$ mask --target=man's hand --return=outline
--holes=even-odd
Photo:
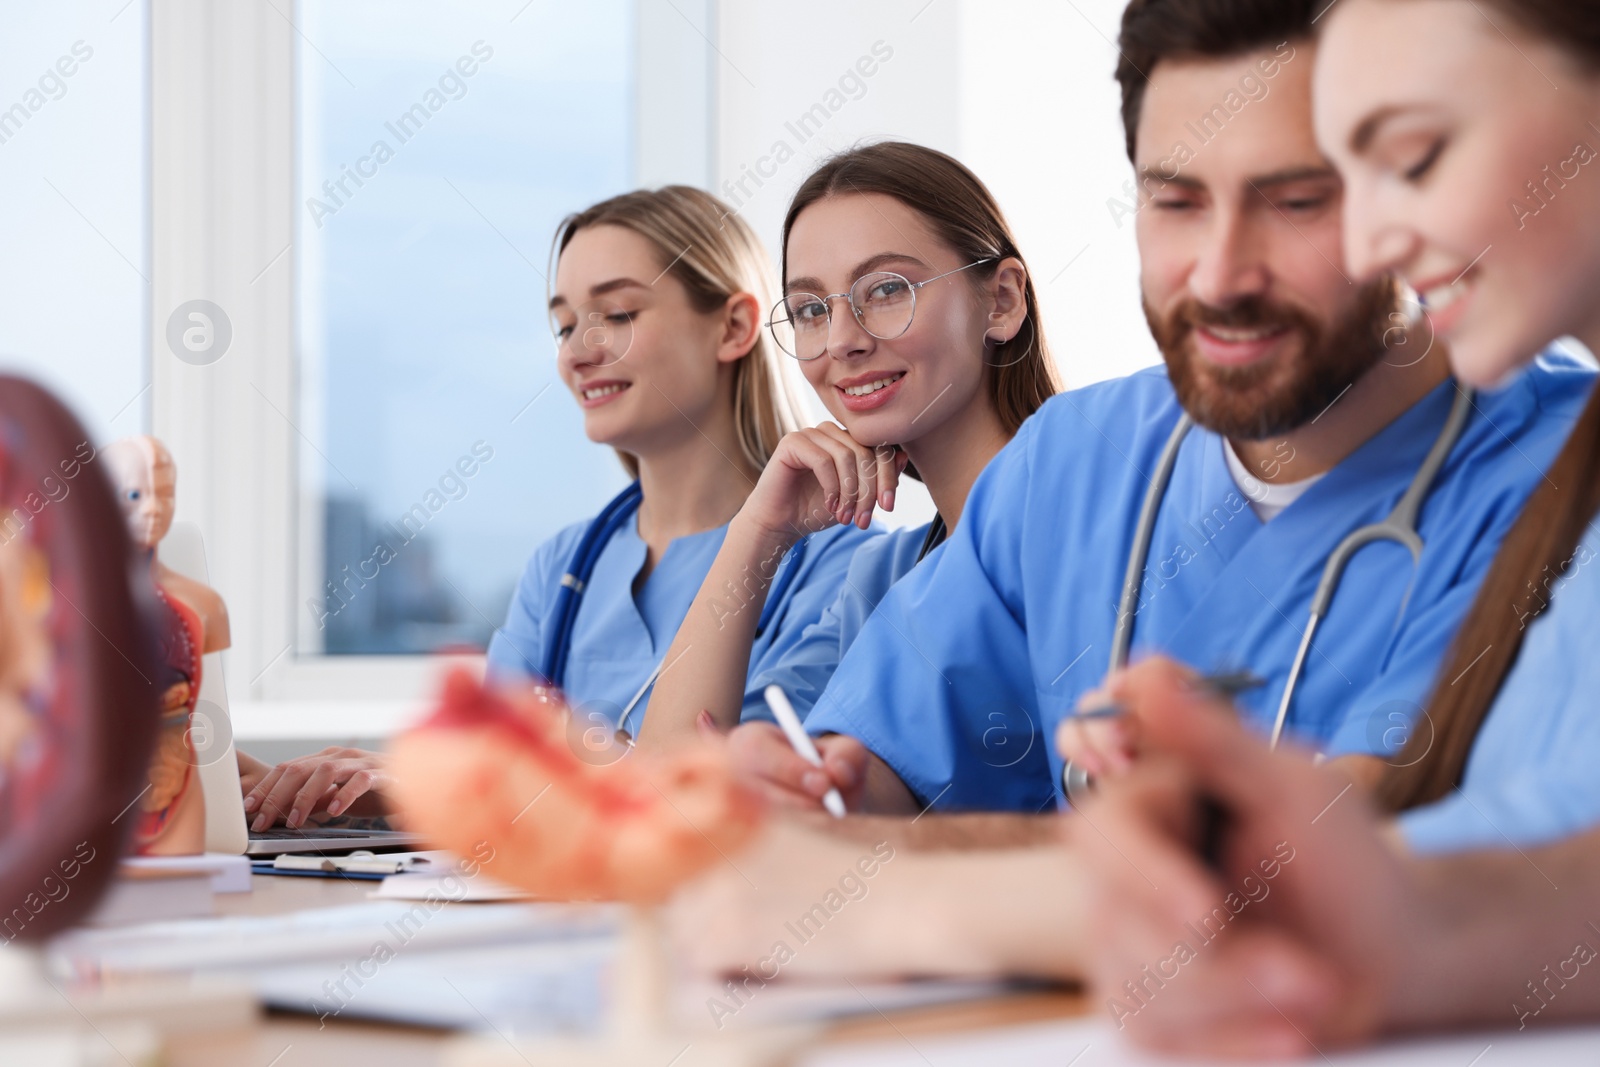
[[[1056,736],[1057,750],[1064,760],[1081,768],[1094,778],[1099,779],[1128,770],[1137,755],[1139,742],[1137,721],[1127,716],[1108,719],[1085,719],[1068,715],[1059,725]],[[1087,693],[1077,702],[1079,711],[1102,707],[1111,702],[1109,690],[1102,688]]]

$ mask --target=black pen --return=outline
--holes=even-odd
[[[1231,671],[1202,676],[1196,680],[1197,686],[1211,694],[1225,698],[1231,698],[1245,692],[1265,685],[1265,680],[1247,671]],[[1076,712],[1071,718],[1077,720],[1096,720],[1120,717],[1129,714],[1129,709],[1120,704],[1112,703],[1103,706]]]

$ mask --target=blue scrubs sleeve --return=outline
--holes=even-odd
[[[783,687],[803,719],[819,697],[848,648],[890,587],[914,566],[929,529],[927,525],[911,529],[900,529],[869,540],[852,553],[840,591],[819,619],[810,623],[779,663],[766,662],[751,675],[750,691],[757,695],[772,683]],[[746,718],[770,718],[764,707],[747,709]]]
[[[1476,738],[1460,786],[1439,801],[1401,814],[1398,827],[1411,850],[1424,854],[1483,848],[1526,848],[1563,839],[1600,825],[1600,778],[1595,769],[1600,753],[1600,718],[1592,707],[1600,685],[1600,658],[1593,653],[1593,636],[1600,627],[1600,539],[1592,527],[1562,575],[1546,584],[1551,606],[1529,626],[1522,648]]]
[[[809,536],[801,573],[786,595],[786,603],[777,608],[769,632],[764,634],[753,651],[740,721],[771,719],[763,693],[768,684],[782,685],[800,717],[805,720],[840,658],[840,636],[835,609],[856,551],[867,542],[882,536],[882,528],[874,527],[864,532],[853,526],[834,528]]]
[[[843,658],[806,724],[812,734],[838,733],[856,737],[894,770],[922,803],[943,810],[995,809],[1038,810],[1053,802],[1043,732],[1034,697],[1022,607],[1022,549],[1032,466],[1032,419],[977,479],[959,523],[944,545],[891,588]]]
[[[1556,842],[1600,824],[1600,796],[1595,779],[1594,754],[1600,752],[1600,730],[1591,730],[1582,744],[1582,753],[1555,754],[1543,765],[1509,769],[1505,776],[1488,782],[1469,782],[1435,803],[1402,813],[1397,824],[1410,851],[1423,855],[1486,849],[1528,848]]]
[[[745,699],[742,721],[771,720],[762,695],[767,686],[775,684],[782,687],[802,719],[806,718],[837,667],[843,655],[841,614],[837,600],[825,610],[821,618],[807,626],[780,661],[772,663],[773,657],[765,656],[751,675]]]
[[[487,652],[487,676],[491,681],[540,680],[539,664],[545,653],[545,618],[550,609],[558,578],[558,570],[570,553],[567,543],[570,539],[564,532],[537,547],[528,561],[509,606],[505,622],[492,636]],[[567,547],[567,555],[560,554]]]

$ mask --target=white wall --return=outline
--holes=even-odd
[[[1120,121],[1120,94],[1113,77],[1117,54],[1114,44],[1125,0],[962,0],[959,156],[989,185],[1007,213],[1034,274],[1048,336],[1069,387],[1126,374],[1160,360],[1140,309],[1137,254],[1131,217],[1117,227],[1106,201],[1125,198],[1121,187],[1132,179]]]
[[[944,150],[960,158],[992,188],[1009,217],[1036,278],[1048,332],[1069,384],[1081,385],[1130,372],[1159,360],[1139,309],[1136,253],[1131,220],[1118,227],[1106,205],[1132,177],[1123,149],[1113,43],[1126,0],[882,0],[873,4],[831,0],[806,5],[803,18],[788,4],[726,0],[720,6],[716,172],[712,190],[735,205],[775,252],[787,199],[817,160],[860,139],[901,138]],[[892,52],[855,100],[847,97],[818,135],[801,142],[791,122],[836,87],[840,76],[879,41]],[[765,159],[772,176],[735,184]],[[776,167],[774,146],[782,142],[795,157]]]
[[[958,66],[958,4],[951,0],[883,0],[871,4],[844,0],[824,0],[803,5],[726,0],[719,5],[716,173],[712,191],[737,208],[776,253],[782,217],[792,192],[821,159],[860,140],[898,137],[954,153],[959,150]],[[798,125],[799,118],[819,103],[830,112],[820,127]],[[863,76],[857,63],[874,72]]]

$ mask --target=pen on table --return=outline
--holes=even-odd
[[[1202,859],[1211,869],[1220,871],[1222,866],[1222,848],[1229,818],[1228,810],[1213,796],[1202,794],[1196,800],[1198,831],[1197,848]],[[1197,679],[1197,686],[1214,695],[1229,698],[1264,685],[1265,680],[1246,671],[1234,671],[1211,674]],[[1086,720],[1114,718],[1127,714],[1129,709],[1114,703],[1076,713],[1075,718]]]
[[[766,703],[792,746],[801,757],[819,768],[823,766],[823,760],[810,736],[806,732],[798,716],[782,688],[777,685],[769,685],[764,692]],[[843,818],[846,814],[846,808],[841,795],[836,787],[830,787],[823,799],[824,807],[836,818]]]

